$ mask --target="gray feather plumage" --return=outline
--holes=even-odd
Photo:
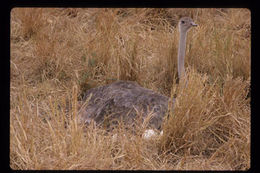
[[[81,121],[86,122],[92,120],[101,125],[104,121],[105,116],[109,116],[110,121],[115,118],[118,119],[122,118],[124,122],[130,124],[134,123],[135,120],[138,113],[137,112],[141,113],[145,118],[149,112],[153,111],[153,116],[148,125],[159,130],[162,123],[163,118],[167,111],[169,98],[163,95],[157,93],[149,89],[144,88],[134,82],[130,81],[118,81],[111,84],[106,85],[91,89],[86,92],[83,100],[85,100],[91,96],[91,97],[86,107],[80,112]]]

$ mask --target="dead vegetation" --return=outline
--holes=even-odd
[[[92,9],[14,8],[11,12],[11,53],[10,64],[11,68],[10,81],[10,168],[15,169],[136,169],[158,170],[162,169],[187,170],[246,170],[250,168],[250,113],[251,25],[251,18],[249,9],[126,9]],[[119,125],[117,129],[109,133],[97,127],[93,124],[86,129],[76,122],[76,118],[84,92],[90,88],[113,82],[119,79],[124,80],[134,80],[142,86],[168,96],[177,96],[174,110],[170,110],[169,117],[163,124],[164,133],[162,137],[147,141],[141,138],[146,126],[141,123],[135,135],[125,130],[124,125]],[[183,16],[191,16],[199,26],[188,33],[186,60],[185,65],[187,69],[188,79],[187,87],[182,88],[176,83],[177,73],[177,58],[178,34],[176,26],[177,20]],[[113,138],[116,133],[118,138]]]

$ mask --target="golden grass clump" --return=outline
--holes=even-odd
[[[250,111],[249,106],[241,111],[241,106],[250,104],[246,98],[249,88],[249,84],[239,79],[234,79],[227,77],[223,87],[217,83],[207,84],[207,76],[202,76],[193,70],[188,71],[188,81],[180,84],[186,86],[179,90],[173,113],[169,115],[169,119],[164,126],[164,135],[162,141],[161,146],[164,151],[171,152],[184,157],[179,160],[182,164],[183,168],[187,169],[186,160],[185,161],[187,155],[187,161],[192,155],[200,158],[208,158],[208,166],[216,164],[216,160],[221,161],[218,163],[225,163],[225,169],[245,169],[250,159],[250,154],[244,151],[250,151]],[[246,161],[245,163],[241,163],[241,160]],[[192,167],[188,167],[188,169],[193,169]],[[210,167],[206,167],[205,169],[210,169]],[[203,169],[204,166],[203,166],[199,169]],[[219,166],[224,166],[220,164]]]
[[[251,112],[250,106],[251,64],[251,15],[249,9],[187,9],[111,8],[107,9],[103,8],[15,8],[11,10],[10,63],[10,167],[16,170],[31,169],[35,170],[52,169],[72,170],[85,169],[140,170],[144,169],[157,170],[247,170],[252,166],[250,162],[251,128],[250,118]],[[128,131],[123,123],[119,123],[118,127],[112,131],[108,132],[92,123],[87,128],[77,122],[79,110],[82,106],[81,101],[85,91],[94,87],[110,83],[117,80],[134,80],[142,86],[171,97],[176,97],[173,110],[170,106],[163,125],[163,135],[147,140],[142,138],[147,126],[146,122],[136,120],[137,128],[135,133]],[[190,30],[187,39],[185,66],[187,73],[187,79],[177,82],[178,19],[184,16],[191,16],[199,26]]]

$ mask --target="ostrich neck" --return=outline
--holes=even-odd
[[[185,74],[184,63],[185,54],[186,42],[186,36],[187,32],[184,32],[180,31],[179,47],[178,50],[178,75],[180,80]]]

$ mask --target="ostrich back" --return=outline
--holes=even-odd
[[[80,113],[80,121],[85,123],[94,120],[98,124],[103,124],[108,120],[112,120],[116,119],[121,120],[129,125],[133,124],[138,117],[136,116],[141,115],[142,120],[149,114],[147,113],[153,112],[152,118],[149,120],[148,126],[153,128],[160,129],[162,124],[163,118],[167,111],[169,98],[163,95],[157,93],[149,89],[144,88],[134,82],[130,81],[118,81],[113,83],[88,90],[85,94],[83,100],[90,99],[87,105]],[[107,124],[111,125],[111,121]],[[113,125],[116,122],[112,122]]]

